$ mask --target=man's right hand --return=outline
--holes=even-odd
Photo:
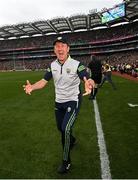
[[[26,94],[31,95],[32,90],[33,91],[31,83],[30,83],[28,79],[26,82],[26,85],[23,85],[24,90]]]

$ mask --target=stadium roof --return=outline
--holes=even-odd
[[[102,24],[101,21],[101,16],[103,12],[109,11],[109,9],[105,9],[101,12],[96,12],[94,11],[87,15],[84,14],[80,15],[76,15],[69,17],[59,17],[51,20],[39,21],[14,25],[0,27],[0,39],[6,40],[7,39],[13,38],[30,37],[38,35],[47,35],[51,33],[52,34],[57,34],[67,32],[72,32],[86,30],[90,30],[96,27],[100,27],[103,26],[108,27],[119,22],[131,22],[134,20],[138,19],[138,0],[125,0],[126,10],[126,16],[118,20],[112,21],[109,23]]]

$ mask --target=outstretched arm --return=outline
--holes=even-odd
[[[31,92],[35,90],[41,89],[49,82],[44,79],[41,79],[41,80],[33,84],[30,83],[28,79],[26,82],[26,85],[23,85],[23,86],[25,93],[31,95]]]
[[[90,76],[90,75],[87,70],[85,66],[84,65],[80,63],[77,70],[78,75],[80,79],[84,81],[85,85],[85,94],[84,92],[83,96],[91,94],[92,89],[94,88],[95,84],[93,80],[89,78]]]

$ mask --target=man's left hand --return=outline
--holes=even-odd
[[[83,93],[83,97],[84,96],[91,94],[91,92],[95,85],[94,81],[92,79],[88,79],[87,81],[86,77],[84,77],[85,89],[85,93]]]

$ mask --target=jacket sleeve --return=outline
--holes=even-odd
[[[89,79],[89,73],[87,71],[86,67],[81,63],[79,63],[77,71],[77,73],[80,79],[83,80],[84,77],[86,77],[86,79]]]
[[[48,81],[52,78],[52,71],[50,65],[46,70],[46,72],[44,76],[44,78],[47,82]]]

